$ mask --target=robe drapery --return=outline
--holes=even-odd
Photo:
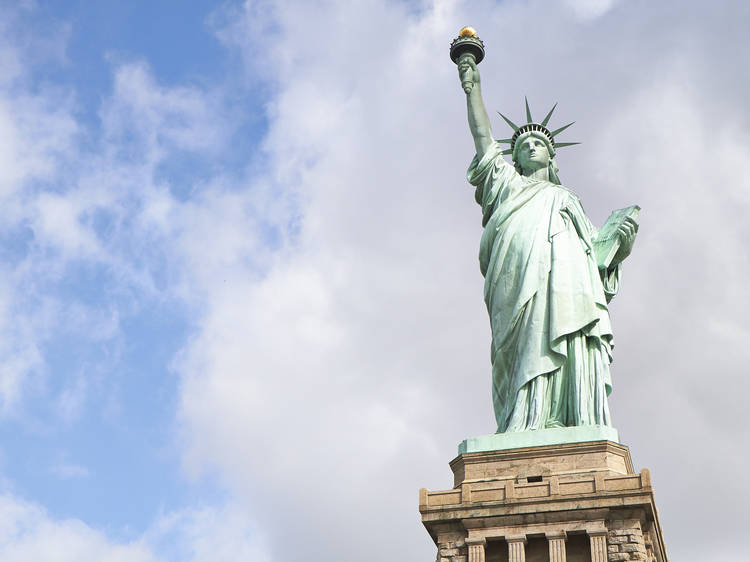
[[[597,267],[593,245],[597,232],[585,214],[577,196],[563,186],[522,176],[503,159],[500,143],[493,143],[480,160],[475,156],[467,172],[468,181],[476,187],[475,198],[482,208],[484,231],[481,240],[479,258],[481,271],[485,278],[484,293],[492,330],[491,356],[493,377],[493,403],[499,432],[577,425],[610,425],[607,396],[611,390],[610,364],[613,341],[607,302],[618,290],[620,271],[619,265],[601,273]]]

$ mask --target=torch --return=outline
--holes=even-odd
[[[460,58],[464,53],[468,53],[474,60],[476,64],[480,63],[483,59],[485,55],[484,45],[474,28],[468,26],[461,29],[457,38],[453,40],[450,46],[450,56],[454,63],[458,64]],[[469,68],[462,72],[461,77],[462,86],[467,95],[471,91],[473,84],[471,77],[471,69]]]

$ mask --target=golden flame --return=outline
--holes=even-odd
[[[477,32],[474,28],[470,26],[466,26],[460,30],[459,35],[461,37],[477,37]]]

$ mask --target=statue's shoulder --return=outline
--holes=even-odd
[[[503,183],[513,180],[516,176],[521,177],[516,171],[513,165],[507,162],[504,157],[501,145],[496,141],[490,145],[481,157],[476,153],[471,162],[467,171],[467,178],[471,184],[476,185],[489,179],[494,183],[498,182]]]
[[[482,156],[475,155],[474,160],[479,167],[481,167],[492,163],[496,165],[502,165],[504,164],[509,165],[503,156],[503,151],[502,147],[498,141],[495,141],[489,145]]]
[[[567,196],[579,204],[581,203],[580,198],[576,192],[572,189],[565,185],[561,184],[552,184],[557,188],[561,190]]]

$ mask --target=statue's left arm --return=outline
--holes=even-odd
[[[594,251],[607,302],[608,302],[618,293],[621,270],[621,264],[631,253],[635,240],[638,229],[638,223],[632,217],[626,217],[617,230],[617,234],[619,241],[619,248],[609,264],[605,263],[605,257],[603,247],[594,243]]]
[[[608,303],[618,292],[621,273],[621,263],[631,253],[638,229],[638,225],[635,219],[627,215],[618,225],[614,234],[617,238],[615,250],[611,236],[594,226],[586,214],[579,200],[575,197],[569,203],[568,213],[588,254],[592,257],[597,267],[606,299]],[[605,237],[599,240],[600,235]],[[613,256],[612,251],[616,252]]]
[[[618,229],[618,235],[620,242],[620,247],[612,261],[612,265],[617,265],[623,262],[630,254],[632,250],[638,230],[638,224],[634,218],[626,217]]]

